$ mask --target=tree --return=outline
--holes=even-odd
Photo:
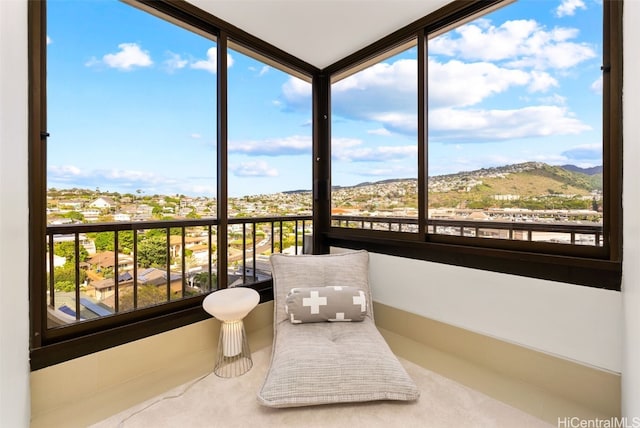
[[[138,244],[138,258],[137,258],[139,265],[145,268],[150,267],[163,267],[167,265],[166,237],[154,236],[144,240]]]
[[[194,276],[193,281],[193,285],[198,287],[204,292],[211,291],[217,289],[217,275],[213,272],[210,277],[208,272],[200,272]]]
[[[155,305],[166,302],[167,300],[166,288],[161,286],[147,285],[138,285],[137,290],[137,307],[140,308]],[[133,290],[131,289],[121,293],[119,297],[119,310],[123,312],[135,309],[134,308],[133,301]]]
[[[64,266],[54,268],[54,287],[56,291],[70,292],[75,290],[76,279],[75,270],[75,264],[66,262]],[[84,270],[80,269],[79,276],[79,283],[81,284],[85,282],[87,275]]]
[[[100,252],[105,251],[114,251],[114,237],[113,232],[98,232],[94,239],[95,247],[96,245],[96,250]]]
[[[163,229],[157,228],[155,229],[151,229],[146,231],[144,237],[145,235],[145,239],[160,237],[165,238],[166,236],[166,229]],[[176,229],[180,230],[179,228]]]
[[[134,245],[133,242],[133,231],[119,231],[118,234],[118,241],[119,251],[125,254],[130,254],[133,250]]]
[[[63,217],[82,222],[86,219],[85,218],[83,214],[79,212],[75,211],[70,211],[70,212],[63,214]]]
[[[54,244],[54,254],[66,258],[66,263],[75,264],[75,243],[71,241],[66,241]],[[80,261],[85,261],[88,257],[88,253],[86,249],[81,245],[80,245],[79,249]]]

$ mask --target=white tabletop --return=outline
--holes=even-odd
[[[205,311],[221,321],[233,321],[242,320],[250,311],[256,307],[260,299],[258,292],[253,289],[245,287],[234,287],[216,291],[210,294],[204,299],[202,304]]]

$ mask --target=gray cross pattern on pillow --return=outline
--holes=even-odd
[[[289,316],[291,323],[298,324],[302,323],[330,321],[335,322],[362,321],[366,313],[367,304],[364,290],[349,286],[328,286],[324,287],[311,287],[307,288],[301,287],[291,289],[286,298],[285,311]]]

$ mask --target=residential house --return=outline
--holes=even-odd
[[[109,211],[114,209],[117,207],[117,203],[111,198],[103,196],[97,198],[88,205],[91,207]]]
[[[115,267],[115,253],[112,251],[103,251],[95,254],[86,261],[97,271],[101,271],[107,269],[113,271]],[[118,272],[133,270],[133,258],[127,254],[118,253]]]

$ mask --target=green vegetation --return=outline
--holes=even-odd
[[[204,292],[208,292],[217,289],[217,275],[213,272],[210,277],[208,272],[201,272],[196,274],[193,280],[193,285],[198,287]]]
[[[55,290],[67,292],[75,290],[76,283],[75,256],[75,246],[74,242],[62,242],[54,244],[54,255],[66,258],[64,266],[55,267],[53,271],[54,285]],[[80,245],[79,250],[79,255],[80,261],[85,261],[88,257],[88,253],[84,247]],[[81,284],[85,282],[87,275],[83,269],[79,269],[79,283]]]
[[[137,249],[138,250],[137,259],[139,265],[144,268],[152,267],[161,268],[165,267],[167,263],[166,238],[161,236],[150,236],[139,242]]]
[[[54,268],[54,287],[56,291],[67,292],[71,292],[75,290],[76,282],[76,278],[75,265],[67,261],[63,266]],[[79,284],[83,284],[85,282],[87,275],[83,269],[80,269],[79,274]]]
[[[75,264],[75,243],[70,241],[65,242],[61,242],[54,244],[54,254],[66,258],[66,263]],[[81,262],[86,260],[88,257],[88,253],[86,249],[81,245],[79,247],[79,258]]]
[[[138,285],[137,290],[137,307],[139,308],[156,305],[167,301],[167,291],[165,287],[150,285]],[[133,290],[130,288],[125,292],[124,290],[119,297],[119,310],[123,312],[133,310],[134,308]]]
[[[598,204],[591,195],[593,191],[602,191],[602,175],[598,174],[591,176],[577,172],[569,171],[559,167],[542,164],[524,164],[508,168],[520,167],[515,171],[509,171],[507,167],[496,169],[495,173],[482,175],[478,174],[473,177],[478,183],[468,191],[438,191],[432,188],[429,194],[429,208],[460,208],[479,209],[502,208],[516,208],[536,210],[555,210],[598,209]],[[517,197],[504,200],[500,199],[500,195],[513,195]],[[451,176],[447,179],[452,182],[461,178],[457,176]]]

